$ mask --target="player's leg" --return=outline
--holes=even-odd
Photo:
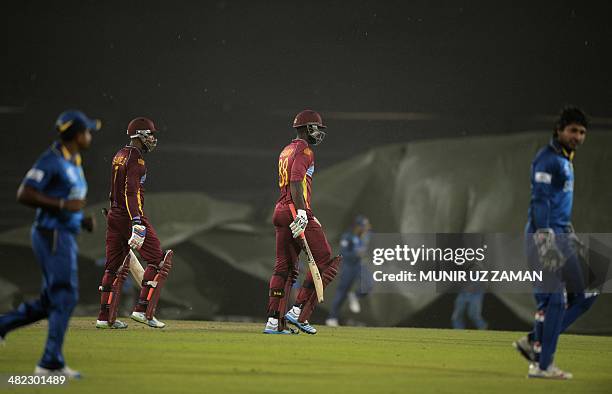
[[[162,269],[165,264],[166,268],[171,267],[172,261],[172,251],[162,251],[160,242],[154,228],[146,218],[142,218],[142,222],[146,227],[146,235],[145,240],[139,252],[141,256],[147,265],[144,271],[142,287],[138,300],[134,308],[131,318],[139,322],[154,328],[164,328],[166,324],[158,320],[153,316],[148,317],[147,312],[151,310],[150,307],[155,308],[160,292],[167,275]]]
[[[43,355],[37,367],[36,373],[42,373],[46,371],[63,370],[65,365],[62,349],[65,335],[72,312],[78,301],[78,282],[77,259],[78,248],[75,237],[72,233],[65,231],[56,231],[57,237],[54,253],[48,256],[43,262],[49,302],[48,327],[48,335]],[[76,373],[74,377],[81,377]]]
[[[360,269],[360,264],[344,264],[340,272],[340,276],[328,318],[326,324],[329,322],[331,326],[338,325],[339,312],[346,299],[354,281],[359,277]]]
[[[562,242],[563,247],[562,251],[568,258],[563,268],[563,277],[565,281],[567,290],[567,307],[565,311],[561,329],[562,333],[566,331],[580,316],[590,309],[598,297],[598,292],[591,292],[585,293],[584,288],[584,278],[578,257],[568,244]],[[535,340],[537,326],[537,322],[535,328],[528,334],[526,338],[522,338],[520,346],[523,350],[522,353],[529,354]]]
[[[542,335],[543,319],[543,309],[548,300],[547,291],[538,290],[536,289],[534,293],[538,307],[535,313],[532,331],[526,335],[513,342],[513,347],[530,363],[537,363],[540,350],[540,343]],[[525,233],[525,240],[528,268],[541,270],[541,264],[539,258],[538,252],[531,233]],[[544,279],[548,280],[550,275],[547,273]],[[537,343],[538,354],[535,353]]]
[[[542,322],[541,329],[536,329],[534,348],[536,352],[537,363],[530,365],[529,372],[529,377],[553,378],[566,379],[571,378],[571,374],[562,371],[553,365],[553,361],[561,331],[561,327],[565,306],[565,299],[563,293],[559,292],[554,293],[536,294],[536,298],[538,305],[539,319]]]
[[[48,316],[48,308],[49,304],[47,295],[44,263],[52,254],[52,250],[54,247],[54,235],[52,231],[42,232],[33,227],[31,234],[32,247],[37,261],[41,267],[43,274],[42,287],[39,299],[21,303],[15,310],[0,316],[0,338],[4,338],[8,332],[20,327],[27,325],[45,318]]]
[[[320,225],[317,220],[313,218],[313,220],[309,220],[308,225],[305,231],[305,235],[316,263],[320,271],[324,288],[334,279],[338,272],[342,258],[338,256],[331,258],[331,248]],[[287,319],[294,324],[301,330],[312,335],[316,333],[316,329],[307,322],[318,303],[315,290],[312,276],[309,272],[300,289],[297,296],[295,305],[287,315]],[[293,318],[297,315],[298,319]]]
[[[309,221],[304,233],[317,266],[322,275],[331,262],[331,248],[319,223],[313,218]],[[308,271],[305,279],[298,293],[296,301],[296,305],[303,304],[314,294],[315,290],[312,274]]]
[[[452,325],[454,329],[465,329],[465,310],[467,305],[467,301],[466,292],[462,291],[463,292],[458,293],[455,299],[453,312],[451,317]]]
[[[585,281],[579,258],[575,250],[568,245],[562,251],[569,256],[563,268],[563,277],[566,284],[567,298],[567,305],[561,330],[563,332],[591,307],[598,297],[598,292],[585,292]]]
[[[269,298],[267,312],[268,320],[264,329],[264,333],[269,334],[290,334],[291,330],[286,330],[283,326],[284,315],[286,311],[286,305],[287,301],[290,296],[290,287],[293,282],[298,262],[298,256],[299,252],[296,246],[290,230],[288,226],[291,220],[289,211],[275,211],[273,219],[275,226],[276,248],[276,259],[274,269],[269,282]]]
[[[111,304],[113,300],[118,301],[121,285],[115,287],[115,291],[113,291],[113,285],[117,279],[118,272],[121,268],[124,261],[129,252],[127,241],[129,237],[130,220],[128,216],[116,215],[111,212],[107,217],[106,246],[106,261],[103,274],[99,288],[100,296],[100,309],[96,325],[97,328],[113,328],[120,329],[127,328],[127,324],[116,319],[109,324]]]
[[[482,316],[482,310],[483,296],[484,296],[483,292],[479,290],[468,294],[467,314],[472,323],[474,324],[477,329],[482,330],[486,329],[488,324],[487,323]]]
[[[590,292],[588,293],[582,292],[580,293],[568,293],[567,296],[568,306],[565,312],[561,330],[561,332],[565,332],[577,319],[590,309],[597,299],[599,294],[595,292]]]

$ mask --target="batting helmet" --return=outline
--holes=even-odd
[[[310,110],[305,110],[296,115],[293,124],[293,128],[297,128],[309,125],[315,125],[320,128],[327,128],[323,123],[321,116],[316,111]]]
[[[308,134],[308,142],[313,145],[317,145],[321,143],[324,138],[326,134],[323,130],[327,127],[323,123],[322,117],[316,112],[312,110],[305,110],[297,114],[295,118],[294,117],[293,127],[297,129],[297,128],[306,127]]]
[[[142,143],[146,149],[147,152],[151,152],[155,148],[157,144],[157,138],[154,134],[157,130],[152,120],[145,117],[137,117],[129,122],[127,129],[127,133],[130,138],[139,138]]]

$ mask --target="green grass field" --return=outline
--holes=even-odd
[[[155,392],[184,393],[307,392],[312,394],[325,392],[370,393],[440,392],[465,393],[484,392],[507,393],[612,393],[612,337],[563,335],[559,345],[557,365],[574,373],[573,381],[554,381],[530,380],[526,378],[527,365],[510,345],[519,334],[511,332],[458,331],[438,329],[321,327],[317,335],[272,336],[260,334],[263,325],[250,324],[183,321],[168,321],[168,327],[162,330],[154,330],[132,322],[127,330],[95,330],[94,319],[72,319],[65,347],[65,354],[69,365],[83,373],[84,379],[59,388],[29,386],[1,391],[42,392],[56,391],[82,393]],[[46,334],[46,323],[15,331],[8,336],[6,346],[0,348],[0,374],[30,374],[39,358]]]

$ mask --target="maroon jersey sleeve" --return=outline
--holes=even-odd
[[[314,159],[314,154],[309,147],[305,147],[305,148],[297,150],[295,154],[293,163],[291,167],[290,178],[290,182],[303,182],[308,170],[312,163]]]
[[[145,173],[145,162],[140,156],[133,151],[131,151],[127,159],[124,190],[124,194],[126,209],[131,219],[138,218],[144,215],[142,209],[141,186],[141,179]]]

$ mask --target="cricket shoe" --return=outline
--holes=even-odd
[[[351,292],[348,293],[348,297],[349,309],[352,313],[359,314],[361,311],[361,306],[359,300],[359,299],[355,293],[351,291]]]
[[[540,370],[538,363],[531,363],[529,366],[528,378],[540,378],[545,379],[566,380],[574,378],[571,373],[563,371],[557,367],[553,363],[545,370]]]
[[[64,376],[70,379],[81,379],[82,377],[81,373],[72,369],[67,366],[62,367],[64,368],[54,369],[49,369],[38,366],[36,366],[34,371],[34,375],[45,376]]]
[[[96,323],[96,328],[99,329],[125,329],[129,326],[127,324],[121,321],[117,320],[111,325],[108,321],[97,320]]]
[[[339,323],[338,319],[334,318],[327,318],[325,322],[326,326],[333,327],[339,327]]]
[[[148,327],[157,328],[163,328],[167,325],[166,324],[158,320],[154,317],[151,320],[147,319],[144,312],[139,312],[133,311],[130,317],[134,320],[138,322],[150,326]]]
[[[290,328],[279,331],[278,328],[278,319],[269,319],[267,322],[265,327],[263,331],[264,334],[275,334],[286,335],[297,334],[300,333]]]
[[[533,348],[532,344],[530,343],[527,334],[513,343],[513,347],[529,362],[536,362],[536,355]]]
[[[308,321],[302,322],[298,322],[299,314],[301,313],[301,309],[295,306],[286,313],[285,317],[290,323],[294,325],[300,330],[308,334],[315,335],[317,332],[316,328],[309,324]]]

